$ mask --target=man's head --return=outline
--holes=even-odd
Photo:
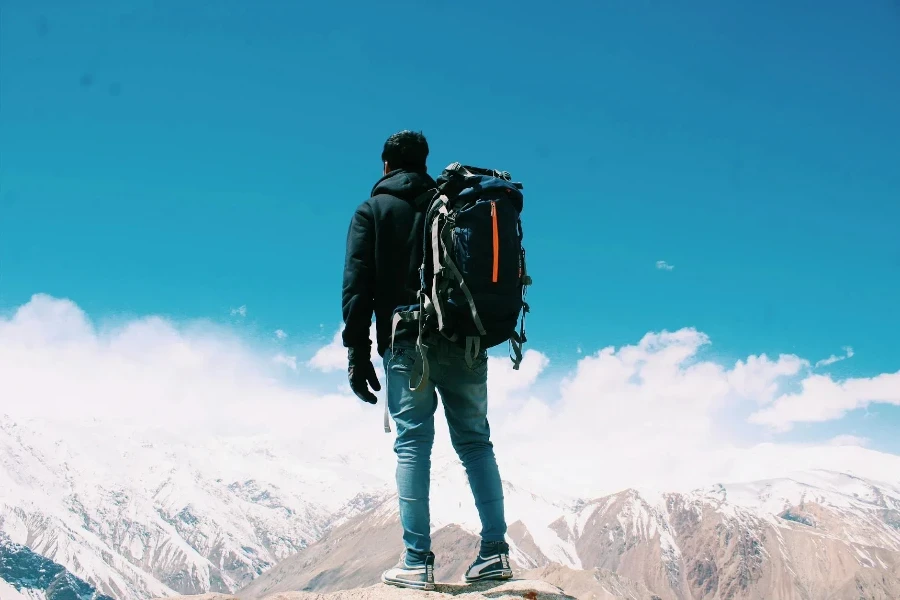
[[[426,171],[426,164],[429,151],[427,140],[421,132],[415,132],[404,130],[390,136],[385,142],[382,154],[382,160],[384,164],[384,174],[396,169],[421,172]]]

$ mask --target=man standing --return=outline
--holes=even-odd
[[[422,134],[404,130],[389,137],[382,150],[383,176],[374,186],[371,198],[357,207],[349,226],[343,281],[343,345],[348,348],[350,386],[362,401],[375,404],[378,400],[368,386],[378,392],[381,388],[371,358],[370,324],[375,312],[378,352],[384,359],[387,383],[387,403],[397,429],[394,450],[398,459],[396,477],[405,551],[398,566],[383,573],[382,582],[423,590],[434,589],[434,555],[431,551],[429,498],[431,457],[434,435],[434,417],[437,407],[437,390],[441,395],[453,445],[466,470],[482,525],[480,553],[464,575],[467,582],[511,578],[502,485],[493,449],[487,417],[487,354],[482,349],[474,359],[466,360],[466,349],[437,335],[428,346],[428,359],[431,366],[428,381],[420,391],[410,390],[410,379],[416,355],[417,326],[399,323],[392,348],[392,315],[396,308],[417,303],[422,246],[423,211],[416,206],[415,199],[437,185],[427,172],[428,143]]]

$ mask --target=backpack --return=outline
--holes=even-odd
[[[510,173],[462,165],[457,162],[446,167],[437,181],[438,186],[415,199],[416,207],[424,211],[422,258],[419,274],[418,304],[395,308],[392,326],[392,343],[399,322],[418,322],[417,350],[420,357],[421,379],[411,390],[420,391],[428,380],[427,345],[434,335],[440,335],[464,347],[467,364],[471,366],[481,350],[509,342],[513,369],[518,370],[522,359],[522,347],[525,342],[525,314],[531,310],[525,300],[526,292],[532,281],[526,270],[521,214],[523,207],[522,183],[512,182]],[[516,330],[521,315],[520,329]]]

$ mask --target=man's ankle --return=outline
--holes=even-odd
[[[404,562],[406,567],[413,568],[418,568],[426,566],[426,561],[429,556],[433,556],[431,552],[422,553],[417,551],[407,550],[405,554]]]
[[[509,545],[504,541],[486,541],[482,540],[479,553],[482,556],[489,556],[502,553],[509,554]]]

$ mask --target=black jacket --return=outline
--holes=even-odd
[[[415,304],[419,285],[418,269],[422,258],[422,232],[424,213],[416,208],[413,200],[437,184],[428,174],[400,169],[389,172],[373,186],[371,198],[360,205],[354,213],[348,230],[343,282],[342,304],[345,327],[342,335],[344,346],[362,351],[367,356],[370,352],[369,332],[373,311],[376,317],[377,351],[382,357],[391,342],[391,320],[395,308]],[[415,328],[401,325],[398,329],[397,339],[415,339]]]

